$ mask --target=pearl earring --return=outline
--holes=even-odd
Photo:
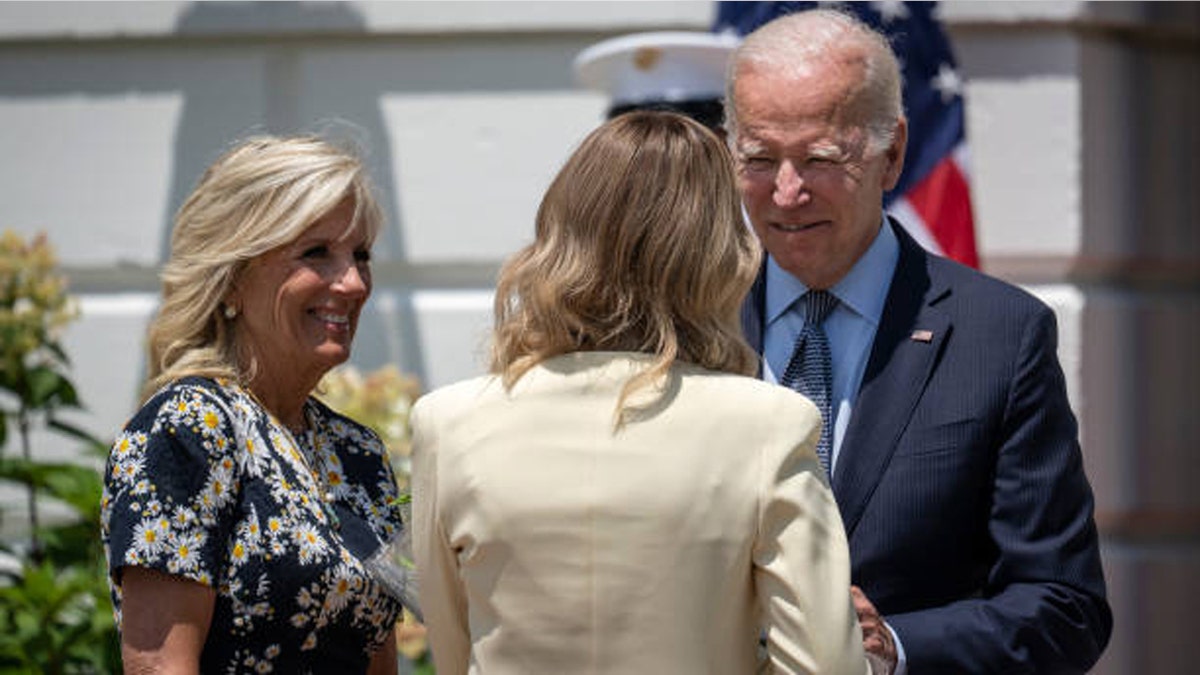
[[[233,306],[228,304],[224,306],[223,313],[225,318],[231,320],[235,318],[238,314],[238,310]]]

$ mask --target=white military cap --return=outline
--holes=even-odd
[[[726,70],[730,55],[740,42],[738,35],[697,32],[670,31],[639,33],[621,36],[599,42],[581,51],[574,60],[574,70],[578,83],[587,88],[607,94],[611,102],[610,117],[617,111],[646,107],[681,109],[689,102],[705,102],[717,106],[724,93]]]

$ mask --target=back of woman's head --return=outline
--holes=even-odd
[[[143,398],[172,380],[189,375],[246,379],[238,364],[231,319],[222,315],[222,305],[247,263],[262,254],[295,240],[310,226],[348,199],[356,208],[348,230],[361,224],[372,242],[383,219],[361,160],[354,153],[317,136],[287,137],[256,136],[239,143],[210,165],[175,217],[170,254],[162,272],[162,303],[148,333],[148,372]]]
[[[652,381],[678,359],[716,370],[753,374],[757,357],[740,336],[739,308],[757,270],[760,247],[743,223],[731,160],[722,141],[699,123],[669,112],[632,112],[614,118],[591,133],[567,161],[545,194],[537,216],[535,241],[508,261],[501,273],[497,289],[493,366],[510,385],[532,366],[548,358],[571,351],[621,351],[657,355],[655,366],[631,383],[634,389]]]

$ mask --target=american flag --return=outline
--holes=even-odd
[[[885,208],[904,224],[908,231],[927,249],[973,267],[978,267],[966,158],[963,87],[948,40],[939,23],[935,2],[719,2],[713,31],[746,34],[777,16],[816,6],[830,6],[851,13],[889,38],[901,64],[909,136],[903,173],[895,189],[885,196]]]

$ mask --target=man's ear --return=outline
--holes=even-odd
[[[883,187],[884,191],[892,190],[897,184],[902,173],[907,142],[907,120],[903,116],[897,120],[892,142],[883,154],[886,164],[883,179]]]

